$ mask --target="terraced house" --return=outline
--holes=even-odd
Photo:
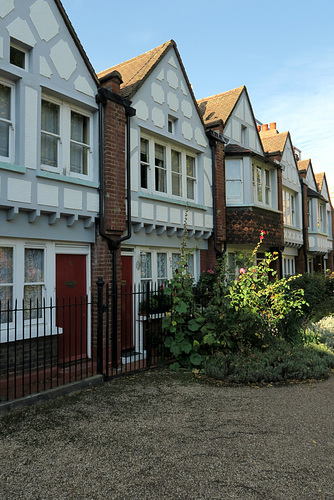
[[[91,285],[91,248],[95,241],[95,219],[98,214],[98,109],[95,99],[98,83],[96,76],[60,2],[56,0],[8,0],[0,3],[0,250],[0,300],[2,304],[1,321],[1,342],[6,343],[29,338],[29,344],[35,338],[49,336],[56,331],[61,332],[65,322],[70,320],[70,313],[62,317],[43,314],[42,306],[44,302],[48,305],[58,297],[89,297]],[[89,332],[90,312],[84,310],[77,341],[82,343],[82,349],[89,354],[90,349]],[[69,357],[70,344],[66,340],[57,354],[64,360]],[[16,300],[19,309],[16,314],[8,310],[15,306]],[[55,357],[59,346],[54,345]],[[77,348],[72,344],[72,353]],[[25,305],[22,312],[22,300]]]
[[[230,267],[232,268],[243,261],[245,256],[250,254],[259,239],[261,229],[266,231],[266,236],[256,259],[262,259],[265,251],[280,251],[283,245],[282,202],[282,166],[264,151],[249,97],[246,87],[242,86],[233,90],[199,100],[198,102],[207,130],[217,130],[219,127],[228,141],[225,151],[226,191],[226,250]]]
[[[283,277],[290,275],[297,274],[305,272],[304,236],[303,231],[303,220],[304,222],[302,191],[295,152],[289,132],[279,133],[276,127],[276,123],[272,122],[269,127],[265,124],[259,127],[260,136],[264,150],[269,157],[280,164],[282,171],[282,203],[284,235],[284,244],[282,250],[282,273]]]
[[[161,287],[172,275],[173,269],[177,268],[182,240],[186,233],[188,248],[194,249],[188,260],[189,271],[197,279],[201,269],[214,266],[216,249],[219,245],[221,251],[224,234],[223,207],[219,218],[215,219],[212,192],[213,179],[222,184],[223,164],[217,173],[213,171],[212,160],[213,150],[224,150],[220,134],[213,135],[210,143],[191,87],[175,42],[171,41],[130,60],[101,72],[98,76],[106,94],[110,91],[118,93],[122,99],[127,99],[135,110],[135,114],[127,124],[129,173],[126,179],[118,176],[118,181],[105,154],[104,177],[106,181],[105,193],[113,193],[116,181],[119,194],[127,182],[128,196],[127,214],[123,211],[123,228],[126,217],[128,226],[120,243],[122,277],[122,283],[127,285],[129,290],[135,285],[142,287],[148,283]],[[117,211],[111,203],[104,217],[116,221]],[[106,149],[113,139],[105,127],[104,145]],[[129,349],[134,340],[131,333],[125,343]],[[125,204],[122,196],[119,202]],[[223,157],[216,154],[221,162]],[[135,318],[138,310],[133,310]],[[117,207],[118,199],[115,192],[116,202]]]
[[[314,174],[312,163],[310,159],[298,161],[298,168],[303,187],[305,244],[304,248],[305,260],[304,272],[323,272],[327,269],[333,270],[333,211],[327,183],[325,173]]]

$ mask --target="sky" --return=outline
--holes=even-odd
[[[334,186],[334,159],[332,153],[334,134],[334,0],[212,0],[208,3],[201,0],[128,0],[124,2],[109,0],[62,0],[63,5],[84,48],[96,72],[101,71],[149,50],[171,39],[175,40],[197,100],[203,98],[246,85],[255,116],[262,123],[276,122],[279,132],[290,131],[293,144],[302,151],[301,159],[311,158],[315,173],[325,171],[329,187]]]

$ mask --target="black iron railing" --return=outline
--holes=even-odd
[[[164,333],[162,329],[162,319],[170,309],[170,297],[165,296],[162,289],[154,288],[148,283],[138,289],[121,286],[114,290],[99,277],[96,298],[85,297],[39,303],[0,303],[0,402],[16,399],[100,374],[106,379],[125,373],[146,369],[158,364],[169,357],[169,351],[164,346]]]

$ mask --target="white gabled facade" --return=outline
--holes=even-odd
[[[204,128],[174,46],[172,46],[149,75],[136,93],[131,97],[132,105],[136,110],[136,116],[131,119],[131,172],[132,238],[123,244],[122,255],[132,256],[133,283],[142,284],[150,281],[159,285],[172,276],[172,268],[177,265],[184,231],[184,222],[187,215],[188,246],[195,250],[189,262],[190,269],[196,280],[200,271],[200,251],[208,249],[208,241],[213,229],[212,192],[212,169],[211,152]]]
[[[3,304],[13,304],[16,298],[21,305],[22,299],[36,303],[37,299],[49,301],[56,298],[57,269],[56,262],[57,255],[85,256],[81,261],[81,268],[86,277],[85,293],[90,294],[90,248],[95,239],[95,218],[98,213],[98,111],[95,101],[97,80],[59,2],[54,0],[9,0],[0,3],[0,231],[0,298]]]

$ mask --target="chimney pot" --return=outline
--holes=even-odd
[[[262,132],[264,132],[268,131],[268,124],[263,124],[262,127]]]
[[[276,130],[276,122],[271,122],[270,125],[270,130]]]
[[[261,126],[259,125],[257,125],[258,132],[261,132]]]

